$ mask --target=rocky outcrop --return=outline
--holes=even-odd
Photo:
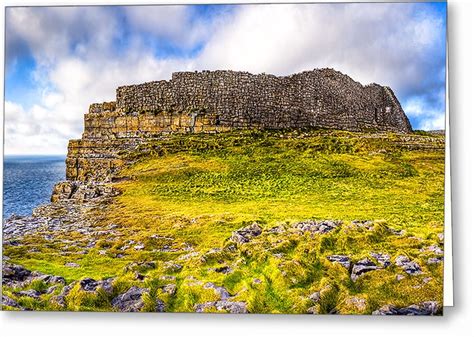
[[[240,129],[288,129],[319,128],[355,131],[388,131],[400,133],[410,133],[412,128],[399,102],[390,88],[374,84],[365,86],[355,81],[348,76],[332,69],[317,69],[282,77],[266,74],[253,75],[247,72],[221,71],[185,72],[174,73],[170,81],[159,81],[119,87],[116,93],[116,101],[92,104],[84,118],[84,132],[81,140],[71,140],[68,147],[67,168],[66,176],[68,180],[90,181],[108,181],[111,175],[127,161],[123,154],[138,147],[160,139],[171,133],[194,133],[199,132],[212,133]]]

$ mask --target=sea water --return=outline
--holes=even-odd
[[[14,214],[19,215],[31,215],[33,209],[39,205],[48,203],[50,200],[52,189],[56,183],[65,179],[65,156],[4,156],[3,196],[3,214],[4,220]]]

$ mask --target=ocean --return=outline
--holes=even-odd
[[[49,202],[53,186],[60,181],[65,180],[65,156],[16,156],[4,156],[3,198],[3,221],[13,214],[20,215],[31,215],[33,209],[38,206]]]

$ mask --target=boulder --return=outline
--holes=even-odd
[[[245,227],[233,232],[231,237],[230,240],[234,241],[234,242],[242,244],[250,242],[252,239],[258,236],[262,233],[262,229],[258,223],[253,223],[252,225]]]
[[[441,257],[434,257],[432,258],[428,258],[427,263],[430,264],[436,264],[441,263],[443,262],[443,258]]]
[[[206,310],[211,309],[215,309],[219,311],[222,311],[233,314],[241,314],[248,313],[245,302],[220,301],[213,302],[207,302],[200,304],[195,305],[195,312],[200,313],[206,312]]]
[[[230,293],[224,287],[218,286],[211,282],[208,282],[204,284],[203,288],[206,289],[213,289],[216,294],[219,295],[220,299],[223,300],[227,299],[231,297]]]
[[[404,315],[413,316],[426,315],[430,316],[438,314],[442,311],[438,303],[434,301],[426,301],[428,302],[423,302],[417,305],[411,305],[407,307],[398,308],[392,305],[385,305],[371,314],[375,315]]]
[[[398,255],[395,261],[395,264],[403,269],[407,274],[412,275],[417,275],[422,273],[421,267],[415,262],[412,261],[407,257],[403,255]]]
[[[4,262],[2,265],[2,273],[3,277],[2,280],[2,284],[10,286],[12,284],[26,281],[31,275],[31,271],[26,269],[22,266]]]
[[[352,281],[356,281],[362,274],[378,269],[378,268],[375,263],[370,260],[367,258],[364,259],[359,261],[354,264],[352,269],[351,276]]]
[[[319,302],[319,301],[321,297],[321,295],[319,291],[317,292],[315,292],[309,295],[309,299],[315,303]]]
[[[307,232],[320,234],[324,234],[329,232],[335,229],[343,223],[340,221],[336,221],[326,220],[318,222],[319,221],[311,220],[297,223],[292,227],[299,231],[303,232]]]
[[[5,295],[2,295],[2,306],[6,306],[16,308],[20,308],[19,304],[15,301],[9,297]]]
[[[93,279],[89,278],[86,278],[80,281],[80,286],[82,290],[91,292],[94,291],[95,291],[99,284],[98,283],[98,282]]]
[[[32,298],[36,300],[39,300],[41,295],[42,294],[38,291],[33,289],[27,289],[29,290],[25,290],[14,293],[17,296],[24,296]]]
[[[371,253],[371,256],[376,259],[379,264],[384,268],[386,268],[391,265],[390,259],[390,255],[386,254],[378,253]]]
[[[351,264],[351,261],[349,257],[345,255],[329,255],[331,256],[327,256],[327,258],[329,261],[338,263],[345,267],[347,269],[349,269]]]
[[[140,311],[143,307],[144,303],[142,298],[143,294],[148,293],[148,289],[140,288],[133,285],[128,291],[114,298],[111,303],[114,308],[122,312],[136,312]]]

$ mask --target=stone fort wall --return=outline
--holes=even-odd
[[[82,139],[70,141],[67,163],[67,178],[85,180],[86,174],[93,175],[91,164],[108,157],[107,165],[118,165],[117,149],[127,149],[138,142],[172,133],[207,132],[211,133],[237,129],[249,129],[326,128],[353,131],[385,131],[408,133],[412,131],[411,125],[393,91],[388,87],[372,84],[365,86],[353,80],[348,76],[332,69],[316,69],[284,77],[265,74],[254,75],[247,72],[223,71],[184,72],[174,73],[170,81],[157,81],[137,85],[123,86],[117,89],[115,102],[92,104],[84,118],[84,131]],[[110,149],[106,144],[114,144]]]

